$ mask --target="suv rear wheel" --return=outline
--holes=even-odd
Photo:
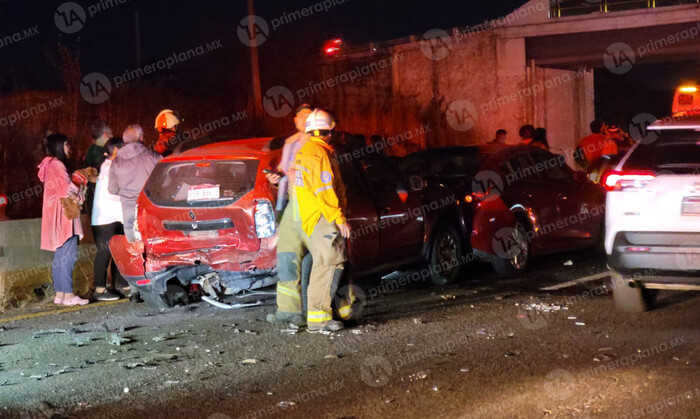
[[[432,239],[429,262],[430,274],[431,281],[436,285],[445,285],[458,281],[462,266],[462,262],[460,259],[463,254],[463,244],[462,237],[454,227],[450,226],[439,226]]]

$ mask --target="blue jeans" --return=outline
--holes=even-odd
[[[75,235],[70,238],[60,247],[56,250],[52,265],[52,275],[55,292],[73,293],[73,270],[77,260],[78,236]]]

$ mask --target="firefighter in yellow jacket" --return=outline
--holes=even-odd
[[[296,251],[303,252],[303,246],[311,253],[314,261],[309,280],[307,326],[309,332],[336,331],[343,328],[343,322],[334,320],[331,305],[343,273],[344,265],[347,259],[346,241],[350,236],[350,229],[346,221],[344,203],[345,192],[337,167],[333,162],[333,148],[327,143],[335,126],[335,122],[330,114],[316,108],[306,120],[306,131],[310,136],[297,153],[294,186],[294,198],[291,203],[294,207],[299,247]]]

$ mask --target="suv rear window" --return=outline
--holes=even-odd
[[[697,174],[700,169],[700,132],[689,130],[664,130],[660,131],[650,131],[650,135],[659,135],[656,140],[647,144],[643,143],[636,147],[624,165],[625,169],[664,171],[676,174]]]
[[[155,205],[170,207],[217,207],[230,205],[254,189],[259,160],[253,158],[245,160],[206,160],[162,163],[157,165],[144,188],[144,193]]]

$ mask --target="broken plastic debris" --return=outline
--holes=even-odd
[[[573,261],[571,260],[566,261],[563,265],[566,266],[571,266],[573,265]]]
[[[445,300],[456,299],[456,295],[446,294],[440,296],[442,300]]]
[[[461,368],[460,371],[461,372],[469,372],[469,368],[463,367],[465,368]]]
[[[584,322],[575,322],[575,325],[580,326],[584,326],[587,324]]]
[[[325,356],[324,355],[324,359],[339,359],[340,357],[340,356],[332,354],[330,354]]]
[[[413,318],[412,321],[415,324],[423,324],[422,320],[419,318]]]
[[[252,359],[245,359],[242,361],[240,362],[243,364],[257,364],[261,362],[260,360],[251,358]]]
[[[59,334],[64,334],[68,333],[68,331],[64,329],[51,329],[49,330],[42,330],[35,332],[32,336],[32,338],[38,338],[46,336],[54,335]]]
[[[110,345],[119,346],[132,342],[132,339],[120,336],[120,334],[115,332],[116,333],[111,333],[110,338],[109,336],[108,342]]]
[[[125,393],[129,393],[129,388],[127,387],[125,387],[123,391]]]
[[[282,401],[277,404],[277,405],[282,408],[285,409],[289,407],[295,406],[297,404],[293,401]]]

